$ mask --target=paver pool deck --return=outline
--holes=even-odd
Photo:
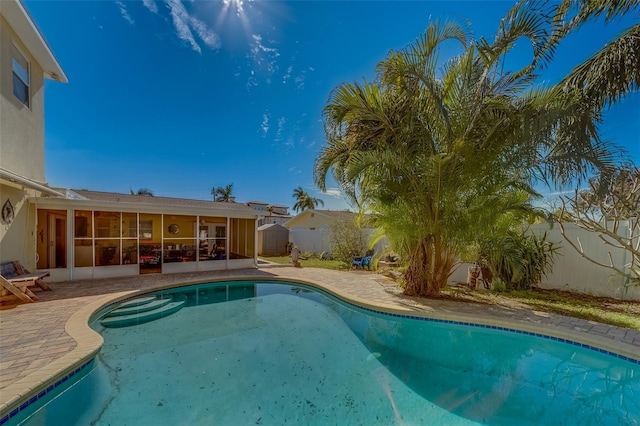
[[[19,305],[12,309],[0,310],[0,419],[23,399],[53,382],[55,378],[67,373],[98,351],[103,339],[89,328],[87,322],[93,312],[115,300],[129,297],[137,292],[186,283],[204,282],[229,278],[292,279],[316,285],[353,303],[377,310],[438,319],[478,323],[544,334],[585,344],[619,354],[632,359],[640,360],[640,332],[564,316],[530,310],[455,301],[412,298],[402,295],[395,284],[382,275],[364,271],[337,271],[313,268],[295,268],[284,265],[271,265],[258,269],[172,274],[158,274],[130,277],[74,281],[50,284],[54,291],[37,293],[40,300],[36,303]]]

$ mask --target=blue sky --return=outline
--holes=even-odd
[[[160,196],[211,199],[210,188],[233,183],[237,201],[258,201],[293,206],[293,189],[299,186],[325,202],[325,208],[340,209],[348,207],[336,185],[323,195],[313,184],[313,163],[324,142],[321,113],[331,90],[341,83],[374,79],[376,65],[392,49],[398,50],[415,40],[432,20],[469,20],[476,36],[492,37],[501,19],[514,1],[293,1],[199,1],[183,0],[105,1],[23,1],[69,78],[69,84],[46,82],[45,121],[46,179],[53,186],[119,192],[148,188]],[[586,28],[562,45],[543,78],[553,83],[633,20],[607,25],[597,24]],[[637,92],[607,113],[602,135],[627,148],[636,162],[640,155],[640,96]],[[513,60],[527,54],[527,48],[515,48]]]

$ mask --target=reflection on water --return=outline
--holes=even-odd
[[[516,421],[520,424],[603,424],[627,425],[640,423],[640,366],[636,364],[578,346],[522,334],[491,329],[377,315],[362,315],[337,303],[333,305],[366,346],[393,375],[420,395],[451,412],[477,422],[499,424]]]
[[[101,329],[98,320],[93,324],[106,338],[94,371],[29,419],[28,424],[222,424],[365,424],[378,425],[560,424],[637,425],[640,418],[640,365],[572,345],[510,332],[389,316],[360,310],[302,286],[240,282],[211,284],[165,290],[186,295],[187,306],[171,316],[131,327]]]

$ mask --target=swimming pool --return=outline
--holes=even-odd
[[[576,345],[492,328],[390,315],[359,308],[299,283],[245,282],[211,283],[157,292],[159,299],[178,294],[186,299],[186,306],[171,316],[133,326],[107,329],[99,324],[106,311],[98,314],[91,325],[104,336],[105,343],[96,361],[84,369],[91,371],[48,404],[25,420],[25,424],[365,424],[637,424],[640,414],[640,364]]]

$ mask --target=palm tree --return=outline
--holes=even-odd
[[[211,190],[211,194],[213,198],[213,201],[222,202],[233,202],[234,197],[232,196],[232,192],[233,184],[230,184],[225,187],[213,187]]]
[[[639,88],[640,74],[640,23],[636,23],[628,28],[584,62],[575,67],[559,84],[567,91],[579,91],[590,100],[594,108],[600,110],[609,106]],[[640,12],[640,3],[636,0],[563,0],[558,4],[553,22],[554,31],[547,48],[551,55],[563,38],[591,20],[603,17],[606,23],[626,15]],[[570,17],[571,12],[576,13]]]
[[[319,205],[325,206],[322,199],[312,197],[306,192],[304,191],[302,187],[297,187],[299,188],[294,189],[293,196],[297,200],[293,207],[294,211],[298,212],[299,211],[301,212],[307,209],[315,209]]]
[[[377,214],[377,220],[398,251],[403,252],[409,261],[404,275],[406,295],[436,295],[446,283],[462,247],[474,241],[505,213],[526,217],[535,212],[528,200],[536,194],[531,184],[541,177],[562,182],[577,178],[585,178],[590,170],[608,162],[606,147],[592,134],[579,131],[574,123],[592,122],[591,111],[584,108],[580,97],[564,95],[556,88],[529,90],[534,79],[532,65],[513,71],[504,70],[503,58],[517,40],[526,36],[537,47],[546,40],[545,15],[538,10],[514,8],[502,21],[496,38],[491,44],[482,38],[470,44],[464,27],[451,23],[430,25],[421,37],[404,50],[390,53],[378,66],[375,83],[343,84],[333,91],[323,113],[327,143],[316,160],[315,181],[321,189],[326,189],[326,177],[329,171],[354,203]],[[461,47],[461,54],[438,69],[437,61],[442,43],[453,40]]]
[[[136,192],[134,192],[133,189],[130,189],[130,191],[131,195],[146,196],[154,196],[154,195],[153,191],[147,188],[141,188]]]

